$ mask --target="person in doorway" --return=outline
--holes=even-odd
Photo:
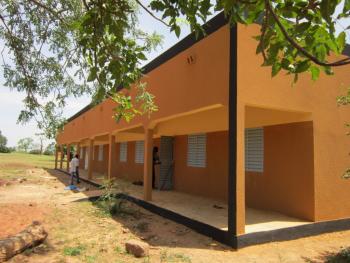
[[[158,147],[156,146],[154,147],[153,148],[153,157],[152,174],[152,187],[154,190],[155,186],[155,166],[160,164],[161,163],[160,160],[158,152]]]
[[[80,182],[79,171],[79,157],[77,153],[72,159],[70,163],[71,181],[71,185],[75,184],[74,183],[74,178],[75,176],[77,180],[77,184],[81,183]]]

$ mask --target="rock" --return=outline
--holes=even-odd
[[[135,240],[130,240],[125,243],[125,248],[128,253],[132,254],[136,257],[144,257],[149,255],[149,245],[146,243],[141,241]]]
[[[123,234],[128,233],[130,231],[127,229],[123,228],[122,231]]]
[[[25,178],[21,178],[19,179],[18,180],[19,183],[22,183],[28,180]]]

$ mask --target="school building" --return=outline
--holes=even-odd
[[[80,169],[83,177],[97,183],[103,178],[116,178],[125,188],[129,199],[154,212],[188,226],[217,240],[236,247],[276,240],[282,240],[350,228],[350,181],[341,177],[350,165],[350,142],[345,125],[350,119],[350,107],[337,105],[336,97],[344,93],[350,82],[348,67],[336,67],[334,76],[322,76],[314,83],[309,74],[302,74],[296,84],[292,86],[292,77],[282,73],[272,79],[270,67],[262,67],[263,58],[255,52],[258,43],[252,37],[260,34],[260,25],[229,27],[223,14],[219,14],[205,25],[207,36],[196,39],[192,33],[145,66],[143,81],[147,83],[148,91],[155,95],[155,102],[160,109],[149,116],[138,116],[128,123],[124,121],[115,122],[112,116],[115,103],[108,99],[96,106],[88,106],[70,118],[57,138],[56,169],[66,169],[63,159],[59,160],[58,153],[64,146],[71,147],[75,145],[80,156]],[[153,170],[153,150],[156,145],[159,149],[160,164]],[[155,188],[152,190],[152,176],[155,172]]]

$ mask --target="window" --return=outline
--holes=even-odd
[[[188,135],[188,140],[187,161],[187,166],[192,167],[199,167],[203,168],[206,167],[206,134],[197,134],[193,135]]]
[[[126,162],[127,160],[127,142],[124,142],[120,143],[120,162]]]
[[[263,128],[248,128],[250,129],[245,129],[245,169],[246,171],[257,172],[263,172],[264,154],[264,135]]]
[[[144,162],[144,141],[136,141],[135,148],[135,163],[143,164]]]
[[[99,145],[98,152],[98,161],[103,161],[103,145]]]

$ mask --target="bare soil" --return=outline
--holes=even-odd
[[[29,167],[11,163],[5,168],[24,170],[20,173],[13,172],[9,180],[7,171],[5,180],[0,166],[0,180],[11,181],[11,185],[0,185],[0,239],[19,232],[34,220],[41,221],[49,234],[45,243],[36,248],[28,250],[10,260],[10,262],[57,262],[187,262],[326,262],[325,257],[330,254],[350,245],[350,231],[346,231],[295,240],[291,241],[270,243],[246,248],[236,251],[207,237],[199,234],[183,226],[153,214],[128,202],[125,207],[127,214],[111,217],[98,207],[89,201],[81,201],[82,198],[96,194],[96,188],[83,183],[79,187],[90,188],[84,193],[63,190],[69,180],[67,175],[53,170]],[[151,246],[150,257],[137,259],[125,252],[124,245],[128,239],[136,239],[145,241]]]

